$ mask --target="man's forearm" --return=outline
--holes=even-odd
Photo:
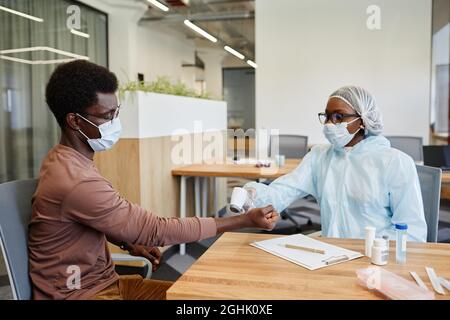
[[[220,218],[215,218],[215,220],[217,228],[217,234],[223,233],[229,231],[242,228],[252,227],[252,225],[251,221],[246,214],[242,214],[242,215]]]

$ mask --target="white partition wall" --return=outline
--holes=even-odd
[[[169,136],[176,134],[187,134],[206,131],[223,131],[227,130],[227,103],[223,101],[210,100],[155,93],[147,93],[139,91],[129,95],[127,94],[122,104],[122,109],[120,114],[123,130],[121,138],[149,138]]]
[[[429,129],[431,53],[431,0],[276,0],[256,0],[256,53],[258,68],[256,75],[256,127],[277,128],[283,133],[309,135],[311,144],[325,142],[321,132],[321,126],[317,120],[317,113],[323,111],[330,93],[341,86],[351,84],[367,88],[375,97],[384,115],[385,135],[407,135],[422,136],[427,144]],[[366,8],[375,4],[380,10],[380,30],[368,30],[367,21],[371,15]]]

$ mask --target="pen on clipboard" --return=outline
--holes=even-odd
[[[284,244],[285,247],[290,249],[294,249],[311,252],[320,254],[324,255],[325,253],[325,251],[321,249],[307,247],[290,244]]]
[[[334,256],[327,259],[321,261],[323,262],[327,265],[333,264],[344,261],[349,260],[349,257],[345,255],[341,256],[334,257],[336,256]]]

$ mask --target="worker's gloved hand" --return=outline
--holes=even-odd
[[[248,187],[250,188],[243,188],[248,191],[247,192],[248,195],[247,200],[244,204],[243,207],[243,211],[246,212],[254,208],[255,208],[254,202],[256,198],[256,191],[254,188]]]
[[[271,230],[275,227],[276,223],[279,219],[279,215],[272,205],[267,206],[262,208],[256,208],[252,209],[247,212],[246,216],[250,221],[252,227],[258,228],[266,230]]]
[[[252,188],[245,188],[235,187],[232,192],[230,204],[228,204],[226,208],[227,212],[227,215],[234,215],[241,214],[245,213],[255,207],[254,202],[255,197],[256,199],[256,190]]]

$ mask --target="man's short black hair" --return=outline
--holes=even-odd
[[[116,76],[106,68],[84,60],[76,60],[71,62],[62,64],[57,67],[51,76],[46,88],[46,100],[49,107],[61,128],[65,128],[65,118],[68,113],[82,113],[89,107],[97,103],[97,93],[116,93],[118,86],[118,82]]]

